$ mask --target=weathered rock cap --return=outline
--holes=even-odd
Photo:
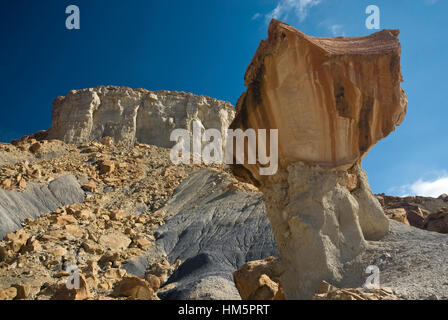
[[[399,30],[384,30],[365,37],[349,37],[323,38],[311,37],[288,25],[277,20],[272,20],[269,27],[268,38],[262,41],[246,72],[245,83],[247,90],[239,99],[236,107],[237,115],[229,128],[234,129],[278,129],[279,168],[286,168],[290,163],[301,161],[307,164],[331,168],[345,169],[350,167],[368,153],[371,147],[395,129],[403,120],[406,112],[407,98],[401,87],[402,78],[400,65],[401,47],[398,38]],[[259,174],[259,165],[233,165],[235,175],[258,183],[262,178]]]

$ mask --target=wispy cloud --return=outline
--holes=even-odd
[[[392,188],[390,191],[395,193],[401,196],[406,196],[410,195],[414,196],[416,195],[420,196],[437,197],[444,193],[448,194],[448,174],[444,172],[444,174],[433,180],[428,180],[420,179],[411,184],[405,185],[398,187]]]
[[[438,2],[440,0],[425,0],[425,4],[430,5],[432,5]]]
[[[261,14],[259,13],[257,13],[253,15],[251,19],[251,20],[255,20],[261,17]]]
[[[292,13],[298,18],[300,22],[304,21],[307,16],[309,8],[317,5],[323,0],[280,0],[276,8],[268,14],[266,15],[266,19],[271,20],[272,18],[277,19],[286,20]]]

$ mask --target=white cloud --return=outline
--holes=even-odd
[[[411,184],[402,186],[397,188],[392,188],[391,190],[392,192],[396,191],[401,196],[406,196],[410,195],[415,196],[415,195],[422,196],[433,197],[437,197],[444,193],[448,194],[448,174],[445,174],[437,178],[432,180],[428,180],[420,179],[415,182]]]
[[[280,0],[276,8],[265,16],[269,20],[273,18],[276,19],[286,20],[291,13],[295,14],[298,18],[301,23],[306,17],[308,13],[308,9],[319,4],[323,0]]]

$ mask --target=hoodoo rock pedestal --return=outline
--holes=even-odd
[[[247,130],[278,129],[278,151],[279,169],[276,174],[263,176],[259,174],[260,163],[252,164],[235,164],[231,166],[236,176],[259,187],[266,199],[267,214],[272,226],[279,251],[280,261],[284,270],[280,280],[287,299],[310,299],[323,280],[337,286],[344,286],[344,265],[353,263],[366,246],[366,240],[378,240],[389,231],[389,223],[379,203],[370,190],[366,174],[361,168],[361,160],[376,143],[394,130],[403,120],[406,112],[407,98],[401,87],[402,78],[400,64],[401,48],[398,38],[399,30],[384,30],[366,37],[350,38],[321,38],[311,37],[277,20],[273,20],[269,27],[268,38],[261,43],[245,75],[246,92],[240,97],[236,107],[237,114],[229,128]]]

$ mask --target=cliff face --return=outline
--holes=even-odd
[[[54,100],[52,125],[48,133],[49,139],[58,139],[68,143],[83,143],[88,141],[97,140],[105,136],[111,136],[115,142],[121,141],[130,144],[137,142],[170,148],[175,144],[170,139],[171,131],[177,128],[190,130],[191,120],[196,119],[201,121],[205,129],[212,128],[219,129],[225,138],[225,132],[234,117],[234,109],[230,103],[203,96],[199,96],[188,93],[163,91],[152,92],[142,89],[133,90],[129,88],[108,86],[79,90],[73,90],[65,97],[59,97]]]

